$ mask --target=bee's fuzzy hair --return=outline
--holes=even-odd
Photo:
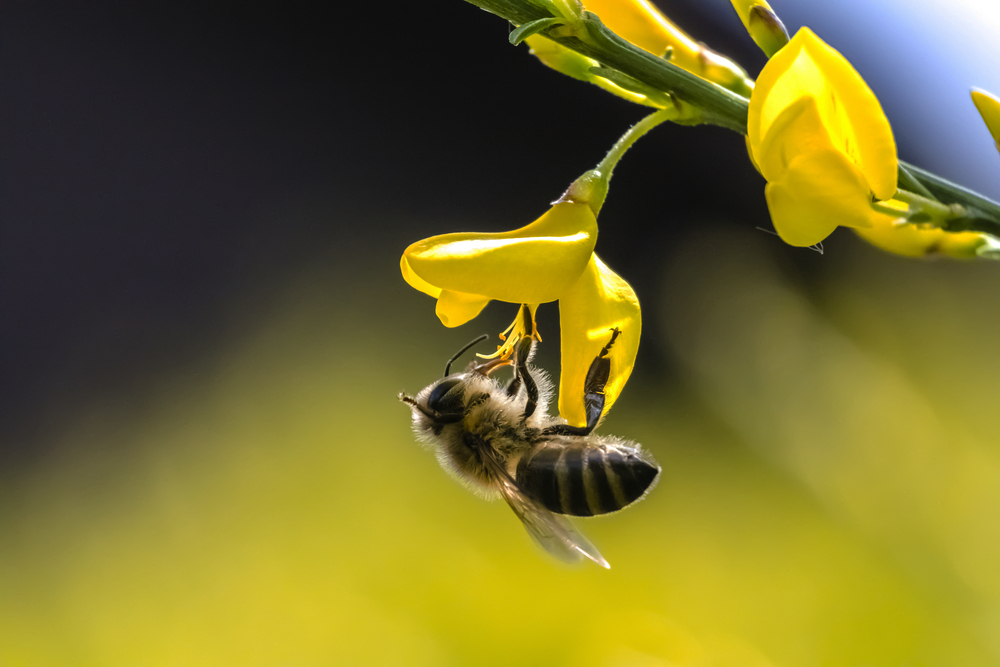
[[[468,371],[448,377],[460,377],[464,384],[463,404],[467,404],[476,394],[486,394],[489,398],[471,409],[462,421],[466,424],[475,424],[487,429],[501,430],[518,425],[525,408],[527,396],[524,386],[512,397],[507,395],[506,386],[496,379]],[[434,451],[439,462],[448,472],[470,490],[484,498],[493,499],[497,497],[497,491],[480,483],[457,469],[453,456],[456,450],[461,451],[457,444],[448,447],[452,440],[461,437],[462,427],[456,424],[436,427],[432,421],[418,410],[413,410],[412,421],[414,433],[421,444]],[[556,422],[548,415],[547,408],[555,387],[546,372],[530,365],[528,370],[538,389],[537,408],[524,426],[541,429]],[[423,389],[415,398],[417,402],[425,404],[430,394],[439,383],[448,378],[444,378]]]

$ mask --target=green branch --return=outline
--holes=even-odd
[[[941,228],[952,232],[967,231],[984,232],[1000,238],[1000,204],[977,193],[917,167],[900,161],[900,172],[906,170],[915,179],[936,199],[942,202],[962,205],[965,209],[965,215],[950,220]]]
[[[746,133],[749,100],[631,44],[608,29],[595,14],[584,11],[581,22],[583,32],[561,30],[559,22],[537,32],[562,45],[664,93],[670,94],[705,111],[700,122],[718,125],[742,134]],[[966,208],[966,215],[949,221],[947,231],[978,231],[1000,237],[1000,204],[924,170],[899,161],[899,181],[901,187],[947,204],[959,204]],[[503,18],[516,26],[541,19],[562,18],[547,0],[467,0],[468,2]]]
[[[606,67],[617,70],[661,92],[674,94],[681,99],[705,110],[703,122],[719,125],[746,134],[748,99],[704,79],[668,61],[631,44],[608,29],[594,13],[583,12],[582,25],[586,32],[586,40],[574,35],[563,35],[558,23],[542,30],[538,33],[578,53],[598,61]],[[469,0],[467,1],[505,19],[517,26],[540,19],[561,18],[545,6],[545,2],[538,0]]]

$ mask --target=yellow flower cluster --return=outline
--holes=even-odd
[[[892,129],[874,93],[847,60],[807,28],[800,29],[791,40],[765,0],[731,0],[750,35],[770,58],[755,83],[734,63],[697,43],[645,0],[562,0],[552,5],[564,16],[551,25],[573,32],[587,9],[624,39],[691,72],[749,98],[746,141],[751,160],[766,180],[765,196],[776,232],[786,242],[797,247],[819,244],[839,226],[852,227],[865,241],[890,252],[913,257],[935,254],[973,258],[991,238],[979,233],[949,233],[926,222],[919,206],[950,208],[897,189],[898,163]],[[605,389],[607,409],[615,403],[633,369],[641,331],[641,312],[634,290],[593,253],[598,233],[597,217],[613,164],[635,138],[668,116],[663,116],[625,142],[609,165],[588,173],[602,190],[600,195],[582,196],[572,188],[535,222],[506,233],[448,233],[413,243],[403,254],[400,271],[409,285],[437,299],[436,313],[445,326],[456,327],[476,317],[490,300],[526,305],[533,315],[539,304],[559,301],[562,365],[559,389],[559,413],[570,425],[586,425],[582,396],[586,371],[605,345],[612,328],[622,333],[610,351],[611,375]],[[650,117],[676,112],[669,97],[638,82],[630,89],[628,76],[612,80],[601,76],[600,64],[536,33],[525,38],[535,55],[552,68],[603,87],[634,102],[667,109]],[[1000,100],[978,90],[972,96],[1000,149]],[[507,354],[519,336],[539,337],[519,320],[499,354]],[[588,183],[586,174],[573,187]]]
[[[811,246],[822,241],[839,226],[851,227],[863,239],[888,252],[913,257],[939,254],[959,258],[972,258],[989,241],[985,234],[970,232],[953,232],[908,223],[909,205],[896,199],[898,163],[891,127],[876,97],[850,63],[807,28],[802,28],[762,69],[750,99],[747,141],[752,161],[767,181],[765,195],[775,230],[784,241],[794,246]],[[972,95],[980,109],[990,108],[986,97]],[[1000,132],[1000,104],[994,110]]]

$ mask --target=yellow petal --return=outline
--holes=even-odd
[[[405,252],[400,261],[401,272],[405,281],[417,290],[436,298],[440,296],[442,290],[426,282],[411,269]]]
[[[922,257],[936,255],[943,255],[959,259],[971,259],[977,257],[977,251],[986,241],[984,235],[973,232],[950,233],[937,228],[922,228],[913,224],[898,224],[898,218],[885,214],[877,214],[872,218],[873,226],[866,229],[855,229],[856,233],[869,243],[885,251],[907,257]]]
[[[560,300],[561,370],[559,389],[559,413],[571,425],[582,426],[586,424],[584,405],[584,382],[591,364],[611,338],[613,329],[617,327],[621,332],[609,351],[611,367],[609,380],[605,388],[605,414],[621,393],[633,369],[641,334],[641,313],[638,300],[630,285],[607,267],[597,256],[593,255],[582,276]]]
[[[803,155],[819,151],[837,151],[822,123],[815,98],[808,95],[797,100],[785,109],[771,125],[758,150],[753,156],[760,171],[769,182],[782,180],[790,163],[794,160]],[[868,187],[865,182],[862,187],[867,195]]]
[[[807,28],[801,28],[789,43],[770,59],[761,72],[751,97],[748,118],[748,135],[753,152],[759,164],[763,161],[760,153],[761,145],[772,126],[785,111],[803,97],[815,98],[821,123],[825,129],[833,146],[857,166],[877,199],[888,199],[895,193],[897,169],[896,149],[890,126],[877,99],[862,78],[839,53],[827,45]]]
[[[606,26],[623,38],[653,54],[662,56],[669,46],[675,50],[675,56],[685,58],[697,53],[697,44],[681,29],[662,14],[656,6],[647,0],[586,0],[585,5],[586,9],[598,15]]]
[[[789,245],[805,247],[821,242],[838,226],[870,227],[875,214],[870,206],[866,183],[858,168],[837,151],[821,150],[801,156],[792,162],[782,179],[768,184],[765,193],[773,224],[780,237]]]
[[[446,290],[442,290],[437,302],[435,312],[444,326],[449,327],[457,327],[476,317],[491,299],[482,296]]]
[[[413,244],[404,252],[403,275],[410,284],[426,293],[431,293],[428,287],[514,303],[542,303],[556,300],[577,280],[587,264],[597,238],[597,224],[595,216],[587,204],[569,202],[557,204],[534,222],[517,230],[501,233],[459,233],[436,236]]]
[[[749,138],[745,136],[745,143],[748,156],[752,164],[757,171],[763,175],[761,169],[756,160],[754,156],[752,148],[749,142]]]
[[[972,99],[977,109],[982,117],[999,149],[1000,149],[1000,99],[985,91],[974,89],[971,93]]]

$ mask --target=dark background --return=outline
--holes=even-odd
[[[196,372],[198,362],[265,302],[282,277],[317,262],[342,269],[344,283],[331,286],[331,298],[375,280],[396,280],[398,255],[406,245],[464,219],[470,229],[499,230],[527,224],[581,172],[586,171],[645,110],[540,67],[525,49],[509,46],[503,20],[459,2],[375,3],[334,12],[302,3],[37,3],[10,3],[0,24],[0,87],[4,92],[0,218],[0,369],[0,461],[35,454],[48,428],[79,404],[105,392],[127,402],[152,373]],[[768,223],[759,180],[746,159],[741,138],[718,128],[664,127],[638,145],[622,164],[602,218],[601,255],[642,293],[659,278],[662,254],[692,218],[734,221],[747,231]],[[696,36],[712,34],[713,25],[680,3],[672,14]],[[729,51],[745,64],[763,61],[746,38]],[[653,357],[641,367],[661,370],[664,360]]]
[[[0,88],[3,92],[0,228],[0,463],[44,453],[46,433],[94,397],[140,402],[149,378],[192,374],[247,322],[259,320],[282,282],[312,265],[340,273],[330,284],[331,300],[361,297],[375,283],[406,293],[395,266],[405,245],[431,234],[460,230],[514,229],[537,217],[577,175],[591,167],[644,109],[541,67],[523,48],[508,45],[506,22],[461,1],[353,3],[335,11],[305,3],[7,3],[0,21]],[[661,287],[664,258],[681,239],[711,223],[758,237],[769,224],[760,179],[746,158],[742,138],[720,128],[664,126],[638,144],[622,162],[601,219],[600,255],[632,283],[649,308]],[[806,19],[859,66],[892,117],[902,157],[996,196],[996,178],[963,157],[950,133],[961,125],[982,132],[966,96],[969,85],[990,85],[964,76],[936,77],[932,69],[964,54],[912,38],[905,21],[878,22],[882,4],[842,10],[776,3],[791,32]],[[673,1],[664,9],[692,35],[734,58],[754,75],[765,62],[726,3]],[[773,239],[781,262],[805,287],[825,259],[814,252],[783,247]],[[637,372],[670,375],[671,363],[657,346],[643,345]],[[858,242],[847,233],[829,239],[825,255]],[[659,339],[657,317],[645,317],[645,333]],[[942,144],[959,158],[943,162],[933,148]],[[964,109],[964,118],[947,117],[947,101]]]

